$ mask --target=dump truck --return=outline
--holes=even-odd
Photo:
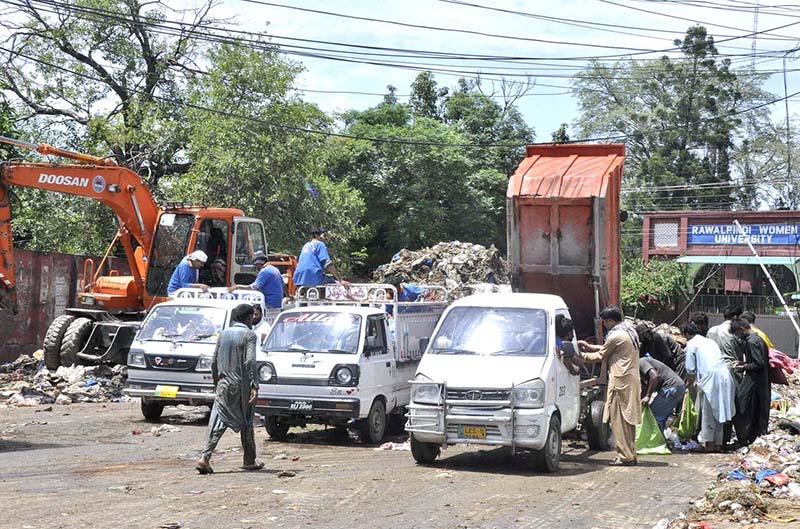
[[[16,160],[0,164],[0,217],[4,226],[0,232],[0,346],[15,326],[14,315],[18,313],[12,232],[11,187],[21,186],[86,197],[102,202],[116,214],[119,228],[100,263],[86,259],[76,306],[56,317],[48,329],[43,346],[46,366],[51,369],[77,362],[94,363],[124,363],[135,334],[147,310],[167,299],[167,286],[172,273],[183,257],[196,250],[202,250],[209,256],[205,267],[199,271],[199,281],[212,286],[226,286],[251,283],[258,272],[251,259],[255,251],[267,252],[265,232],[261,220],[248,217],[239,209],[206,207],[174,202],[159,205],[146,181],[130,169],[117,165],[113,160],[60,149],[47,144],[34,144],[0,136],[0,142],[71,160],[80,163],[34,163]],[[124,275],[114,269],[107,275],[101,275],[108,258],[119,245],[123,249],[130,272]]]

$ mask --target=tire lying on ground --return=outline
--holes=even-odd
[[[47,330],[43,345],[45,366],[52,371],[57,370],[61,363],[60,355],[63,338],[69,326],[77,317],[70,315],[60,315],[50,325]]]
[[[81,351],[85,346],[93,327],[93,323],[90,319],[80,317],[71,322],[64,335],[60,350],[60,355],[61,365],[70,366],[77,363],[77,353]]]

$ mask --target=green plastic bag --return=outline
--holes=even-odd
[[[636,451],[637,455],[668,455],[672,453],[667,446],[665,437],[658,424],[649,406],[644,406],[641,424],[636,426]]]
[[[681,414],[678,426],[678,435],[680,439],[685,440],[692,438],[697,433],[698,413],[695,408],[694,402],[689,392],[687,391],[684,397]]]

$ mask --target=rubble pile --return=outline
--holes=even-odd
[[[492,245],[488,248],[481,245],[464,242],[454,241],[439,243],[431,247],[415,251],[404,249],[393,256],[391,262],[380,266],[373,275],[375,281],[382,282],[392,278],[399,278],[401,282],[441,286],[445,287],[453,299],[480,292],[510,291],[507,262],[501,257],[499,250]]]
[[[60,367],[54,372],[49,371],[43,364],[43,351],[38,351],[31,355],[22,355],[12,362],[0,365],[0,406],[33,406],[41,404],[54,404],[63,405],[78,402],[115,402],[123,400],[122,391],[126,375],[126,366],[84,366]]]

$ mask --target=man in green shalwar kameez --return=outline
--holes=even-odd
[[[250,304],[243,304],[234,308],[231,315],[233,324],[222,332],[216,346],[212,362],[212,374],[216,390],[216,397],[209,420],[207,441],[196,467],[197,471],[202,474],[210,474],[214,471],[208,463],[221,437],[228,428],[240,433],[243,451],[244,463],[242,468],[246,470],[258,470],[264,467],[264,463],[256,460],[256,449],[254,435],[254,404],[258,387],[256,368],[256,356],[257,336],[251,329],[252,319],[254,311]]]

